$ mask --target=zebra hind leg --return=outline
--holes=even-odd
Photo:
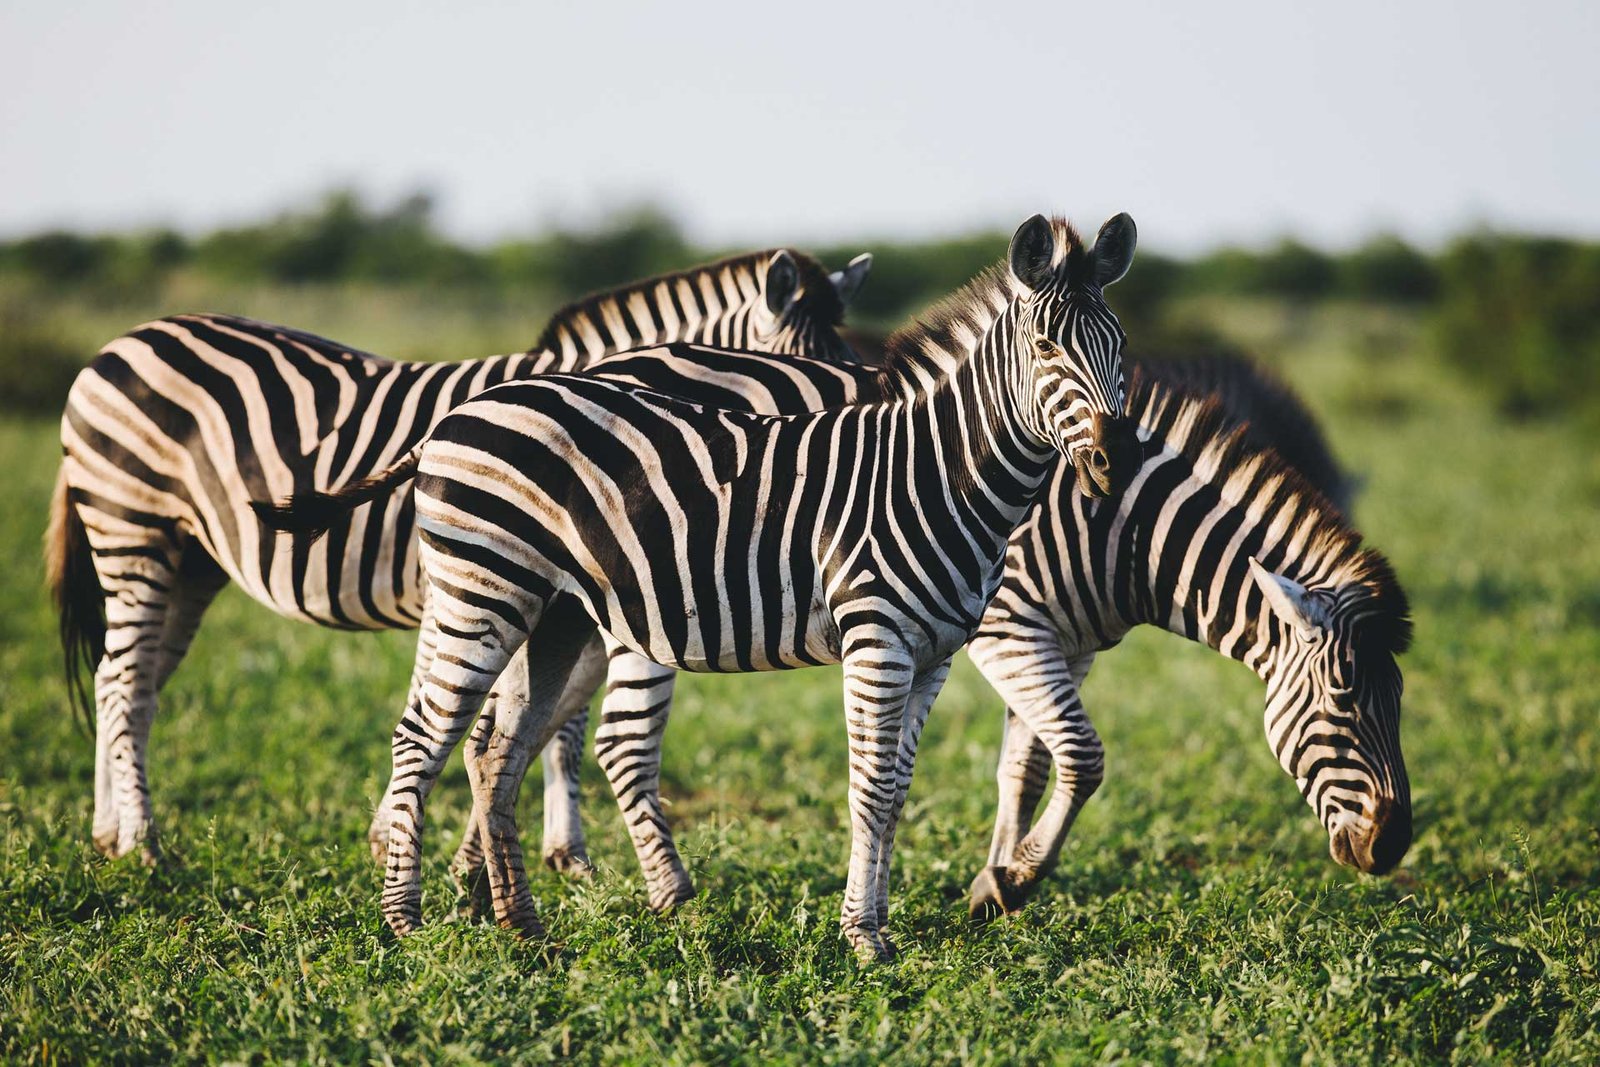
[[[137,851],[146,865],[158,864],[160,855],[148,781],[147,753],[163,659],[162,646],[178,576],[179,554],[163,534],[154,540],[144,531],[115,530],[91,533],[94,566],[105,595],[106,627],[105,652],[95,674],[96,709],[96,801],[92,835],[97,850],[114,859]]]
[[[527,877],[516,819],[516,802],[521,782],[534,755],[542,749],[558,726],[555,714],[574,672],[595,632],[594,625],[574,602],[562,599],[533,618],[528,644],[525,699],[511,698],[514,689],[503,689],[494,730],[483,750],[472,755],[469,768],[481,838],[485,849],[490,895],[497,923],[527,937],[542,936]]]
[[[581,817],[581,764],[588,731],[588,708],[605,679],[607,663],[604,645],[598,634],[586,646],[567,683],[556,708],[556,721],[562,723],[542,754],[544,776],[543,861],[551,870],[576,878],[590,878],[595,871],[588,855]]]
[[[494,683],[525,638],[526,631],[513,627],[505,614],[481,608],[465,600],[443,596],[437,586],[430,591],[430,610],[436,618],[438,637],[422,681],[393,734],[392,821],[389,829],[382,908],[386,922],[397,935],[412,933],[422,922],[421,842],[426,799],[453,750],[482,707]],[[537,919],[529,915],[527,933],[538,933]],[[426,650],[419,640],[419,662]],[[536,619],[535,611],[523,614]]]
[[[659,799],[661,742],[671,708],[676,672],[614,644],[608,651],[607,690],[602,705],[602,721],[595,735],[596,757],[606,775],[624,817],[646,884],[648,907],[661,914],[693,898],[696,890],[679,854]]]
[[[1020,909],[1025,900],[1005,879],[1017,843],[1028,831],[1034,814],[1048,784],[1053,765],[1049,751],[1009,707],[1006,714],[1001,753],[997,769],[999,803],[988,863],[972,882],[969,892],[969,918],[976,922],[985,922]]]
[[[1055,768],[1055,789],[1037,823],[1014,845],[1008,858],[991,855],[991,867],[975,881],[969,913],[1018,910],[1054,866],[1076,815],[1102,782],[1104,770],[1104,748],[1081,703],[1079,685],[1093,663],[1093,654],[1072,658],[1065,653],[1058,636],[1051,633],[1048,638],[1031,641],[1024,650],[1018,642],[974,642],[972,657],[1019,719],[1049,753]],[[1020,744],[1007,746],[1007,759],[1034,759],[1033,747]],[[999,778],[1025,776],[1028,772],[1002,766]],[[1020,825],[1020,815],[1002,813],[1000,822],[1012,817]]]
[[[418,646],[406,701],[406,708],[414,707],[419,699],[422,685],[433,659],[437,635],[437,625],[433,613],[429,610],[425,589],[423,614],[418,634]],[[392,775],[370,821],[368,835],[369,848],[374,861],[383,866],[387,861],[390,828],[394,818],[395,798],[395,779]]]

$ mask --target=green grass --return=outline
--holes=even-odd
[[[0,424],[0,538],[12,562],[0,575],[0,1054],[7,1062],[170,1059],[356,1062],[574,1057],[612,1061],[1180,1061],[1595,1060],[1600,1057],[1600,527],[1600,460],[1562,425],[1503,423],[1420,353],[1409,321],[1348,308],[1289,315],[1264,306],[1224,309],[1227,328],[1275,357],[1312,396],[1343,456],[1370,478],[1358,510],[1364,530],[1394,559],[1415,606],[1418,639],[1406,658],[1405,747],[1414,785],[1417,839],[1400,874],[1380,881],[1332,865],[1322,832],[1262,741],[1260,685],[1245,669],[1166,635],[1143,630],[1099,661],[1085,697],[1108,747],[1108,780],[1076,825],[1059,870],[1023,916],[977,931],[965,924],[965,889],[987,850],[999,705],[963,660],[932,714],[897,853],[894,924],[904,955],[893,965],[859,969],[836,932],[846,852],[843,735],[834,670],[751,678],[685,678],[668,742],[664,788],[701,896],[671,919],[644,913],[641,879],[600,777],[587,771],[585,808],[600,876],[581,886],[540,871],[534,890],[559,949],[548,956],[487,927],[445,920],[453,901],[444,869],[466,811],[465,776],[456,767],[435,792],[427,834],[429,929],[401,943],[383,932],[364,827],[387,770],[387,741],[410,663],[410,635],[342,636],[284,622],[232,591],[218,603],[165,699],[152,747],[156,806],[175,865],[158,873],[99,859],[88,844],[92,747],[68,720],[36,554],[59,447],[49,422]],[[536,850],[538,788],[529,782],[522,819]]]

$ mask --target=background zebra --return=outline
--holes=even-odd
[[[613,671],[595,740],[595,755],[613,789],[639,859],[651,908],[662,911],[693,896],[693,883],[674,844],[659,797],[661,743],[670,712],[673,672],[638,659],[625,671]],[[1295,392],[1265,368],[1241,357],[1193,355],[1161,358],[1129,356],[1125,359],[1142,391],[1160,387],[1216,404],[1229,421],[1229,429],[1254,451],[1271,451],[1304,476],[1308,483],[1346,514],[1354,480],[1336,461],[1316,421]],[[557,709],[557,718],[568,717],[544,750],[544,855],[547,864],[561,871],[586,872],[589,866],[579,810],[579,767],[586,734],[588,704],[605,671],[602,656],[577,667]],[[483,861],[471,828],[453,866],[457,878],[473,890],[482,891],[482,883],[472,881]],[[1026,782],[1031,793],[1030,814],[1046,784],[1050,765],[1048,750],[1036,745]],[[877,388],[870,372],[860,369],[817,368],[855,377],[862,396]],[[742,356],[737,368],[757,376],[766,374],[760,357]],[[476,725],[472,743],[481,749],[493,724],[486,715]],[[1033,735],[1010,715],[1015,745]],[[672,391],[676,383],[644,378],[647,385]],[[883,338],[866,346],[881,359]],[[471,899],[468,905],[481,909],[484,899]]]
[[[1119,215],[1104,226],[1092,251],[1067,224],[1034,217],[1012,239],[1009,274],[992,271],[958,294],[931,322],[892,338],[886,372],[904,393],[897,399],[778,419],[714,409],[596,378],[560,377],[503,385],[452,412],[410,459],[364,487],[279,508],[283,525],[316,525],[329,507],[379,496],[415,469],[421,551],[438,638],[423,684],[395,733],[396,808],[383,901],[386,920],[401,934],[421,923],[420,834],[426,794],[501,671],[532,633],[528,715],[467,760],[485,824],[491,889],[499,921],[530,934],[540,932],[517,846],[514,802],[528,748],[500,743],[507,731],[544,743],[551,710],[587,640],[574,623],[586,614],[624,645],[682,669],[754,671],[842,661],[851,754],[852,855],[840,926],[860,955],[883,958],[893,953],[885,931],[890,855],[923,721],[955,652],[971,634],[997,584],[1006,540],[1059,455],[1067,456],[1086,491],[1109,493],[1126,467],[1114,437],[1122,422],[1121,330],[1099,292],[1128,269],[1136,239],[1131,219]]]
[[[61,425],[64,456],[52,509],[47,558],[74,702],[88,712],[81,670],[93,670],[96,713],[95,845],[112,857],[140,848],[148,863],[157,856],[145,756],[158,691],[181,662],[211,601],[231,578],[260,602],[289,617],[349,629],[409,628],[423,617],[409,493],[348,515],[318,546],[293,548],[256,522],[249,501],[340,485],[382,469],[413,446],[448,409],[497,382],[583,366],[618,349],[681,339],[854,361],[835,329],[871,264],[865,255],[831,276],[810,258],[778,249],[745,255],[578,301],[559,312],[533,350],[459,363],[394,363],[297,330],[226,316],[184,315],[148,323],[110,343],[73,384]]]
[[[1058,472],[1040,504],[1011,540],[1004,581],[968,651],[1007,704],[1006,734],[998,774],[1000,805],[988,865],[971,886],[973,914],[1015,909],[1055,863],[1071,822],[1103,777],[1103,748],[1081,702],[1080,688],[1097,652],[1116,644],[1134,625],[1151,624],[1196,640],[1250,666],[1266,683],[1265,731],[1274,753],[1326,828],[1335,861],[1382,874],[1397,865],[1411,841],[1410,790],[1399,739],[1401,674],[1395,658],[1411,640],[1407,601],[1388,563],[1345,522],[1341,512],[1277,453],[1259,450],[1218,399],[1185,396],[1142,374],[1135,377],[1130,405],[1140,424],[1145,456],[1128,489],[1107,505],[1078,499],[1065,472]],[[1041,819],[1029,827],[1053,762],[1056,787]]]

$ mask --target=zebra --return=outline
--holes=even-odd
[[[1130,485],[1115,501],[1097,505],[1078,499],[1059,470],[1035,509],[1010,540],[1004,581],[967,651],[1007,706],[1003,751],[998,768],[999,809],[987,864],[971,885],[970,910],[975,919],[1016,910],[1055,864],[1072,821],[1103,778],[1103,747],[1083,708],[1080,688],[1096,656],[1138,625],[1154,625],[1195,640],[1250,666],[1266,684],[1265,728],[1273,753],[1325,827],[1333,860],[1377,875],[1397,866],[1412,841],[1410,787],[1400,743],[1402,676],[1396,658],[1411,640],[1408,602],[1391,566],[1344,518],[1344,512],[1277,452],[1260,448],[1219,397],[1188,395],[1143,372],[1134,375],[1130,399],[1144,454]],[[1055,789],[1038,823],[1031,821],[1054,765]]]
[[[831,276],[806,255],[780,249],[743,255],[579,300],[559,311],[534,347],[522,353],[454,363],[391,362],[297,330],[224,315],[178,315],[145,324],[112,341],[73,383],[61,424],[64,459],[58,476],[45,555],[60,622],[71,703],[90,718],[91,694],[82,676],[92,674],[96,753],[94,844],[109,857],[139,851],[146,864],[159,859],[146,767],[146,750],[158,692],[181,662],[211,601],[231,579],[257,600],[290,618],[354,630],[416,627],[423,615],[409,494],[354,514],[315,549],[296,549],[261,526],[247,507],[252,499],[359,480],[405,454],[448,409],[498,382],[584,367],[620,349],[679,341],[802,354],[848,364],[856,358],[834,329],[872,264],[865,253]],[[689,353],[678,353],[684,376],[705,375]],[[781,393],[779,403],[815,401],[809,389]],[[370,838],[381,841],[386,826],[381,803]]]
[[[609,651],[618,658],[609,671],[603,650],[597,649],[575,669],[556,711],[557,720],[565,720],[541,753],[544,769],[544,857],[547,865],[561,872],[586,875],[590,870],[579,811],[579,767],[587,733],[587,707],[602,679],[608,682],[602,716],[595,737],[595,754],[615,793],[645,878],[648,906],[663,912],[693,897],[693,883],[675,847],[659,798],[660,745],[670,711],[674,673],[613,646]],[[1138,380],[1202,400],[1212,398],[1254,451],[1273,450],[1343,514],[1348,515],[1355,482],[1333,455],[1317,423],[1297,394],[1274,374],[1247,358],[1224,354],[1192,353],[1180,356],[1125,355],[1125,363]],[[465,902],[470,910],[480,910],[486,902],[470,894],[484,890],[479,874],[483,857],[471,823],[451,870],[469,894]],[[826,369],[851,378],[859,396],[871,396],[877,385],[871,372],[860,368]],[[494,724],[488,714],[479,718],[469,745],[482,749]],[[682,388],[670,379],[634,377],[650,387],[674,393]],[[738,370],[758,376],[765,374],[760,359],[744,356]],[[852,347],[882,350],[882,339],[862,341],[852,330]],[[1041,789],[1048,764],[1029,781]]]
[[[894,836],[926,712],[999,582],[1006,541],[1060,455],[1072,465],[1086,494],[1115,492],[1131,456],[1120,355],[1125,339],[1101,292],[1129,269],[1137,235],[1131,218],[1119,214],[1104,225],[1091,249],[1064,220],[1034,216],[1016,230],[1005,269],[991,270],[957,293],[928,320],[890,339],[888,399],[778,418],[716,408],[590,376],[560,376],[498,386],[454,410],[409,457],[367,483],[257,509],[274,526],[306,532],[412,478],[435,644],[419,650],[420,688],[393,735],[397,803],[382,898],[385,920],[400,935],[421,924],[420,835],[426,797],[446,760],[516,651],[530,641],[527,714],[514,724],[523,745],[498,726],[484,750],[467,753],[497,919],[528,937],[542,936],[517,843],[514,800],[530,751],[549,737],[551,710],[588,642],[585,615],[616,643],[678,669],[750,672],[842,662],[850,751],[851,860],[840,920],[842,933],[862,959],[888,959],[888,874]]]

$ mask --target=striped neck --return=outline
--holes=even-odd
[[[686,341],[726,348],[806,355],[854,362],[856,358],[835,332],[844,310],[825,271],[811,258],[791,251],[789,255],[799,271],[799,289],[791,304],[776,316],[767,306],[765,288],[768,267],[778,250],[764,250],[649,279],[625,287],[584,297],[558,310],[527,355],[553,354],[550,370],[565,372],[579,369],[604,356],[641,347]]]
[[[1307,586],[1333,586],[1370,580],[1374,557],[1344,523],[1341,513],[1274,452],[1256,450],[1247,443],[1245,431],[1214,401],[1191,398],[1142,382],[1134,401],[1145,442],[1145,460],[1116,508],[1095,514],[1080,497],[1069,504],[1094,533],[1095,554],[1111,579],[1097,605],[1109,636],[1117,637],[1133,625],[1150,624],[1194,640],[1245,664],[1265,679],[1271,672],[1274,629],[1249,568],[1252,555],[1276,573]]]

